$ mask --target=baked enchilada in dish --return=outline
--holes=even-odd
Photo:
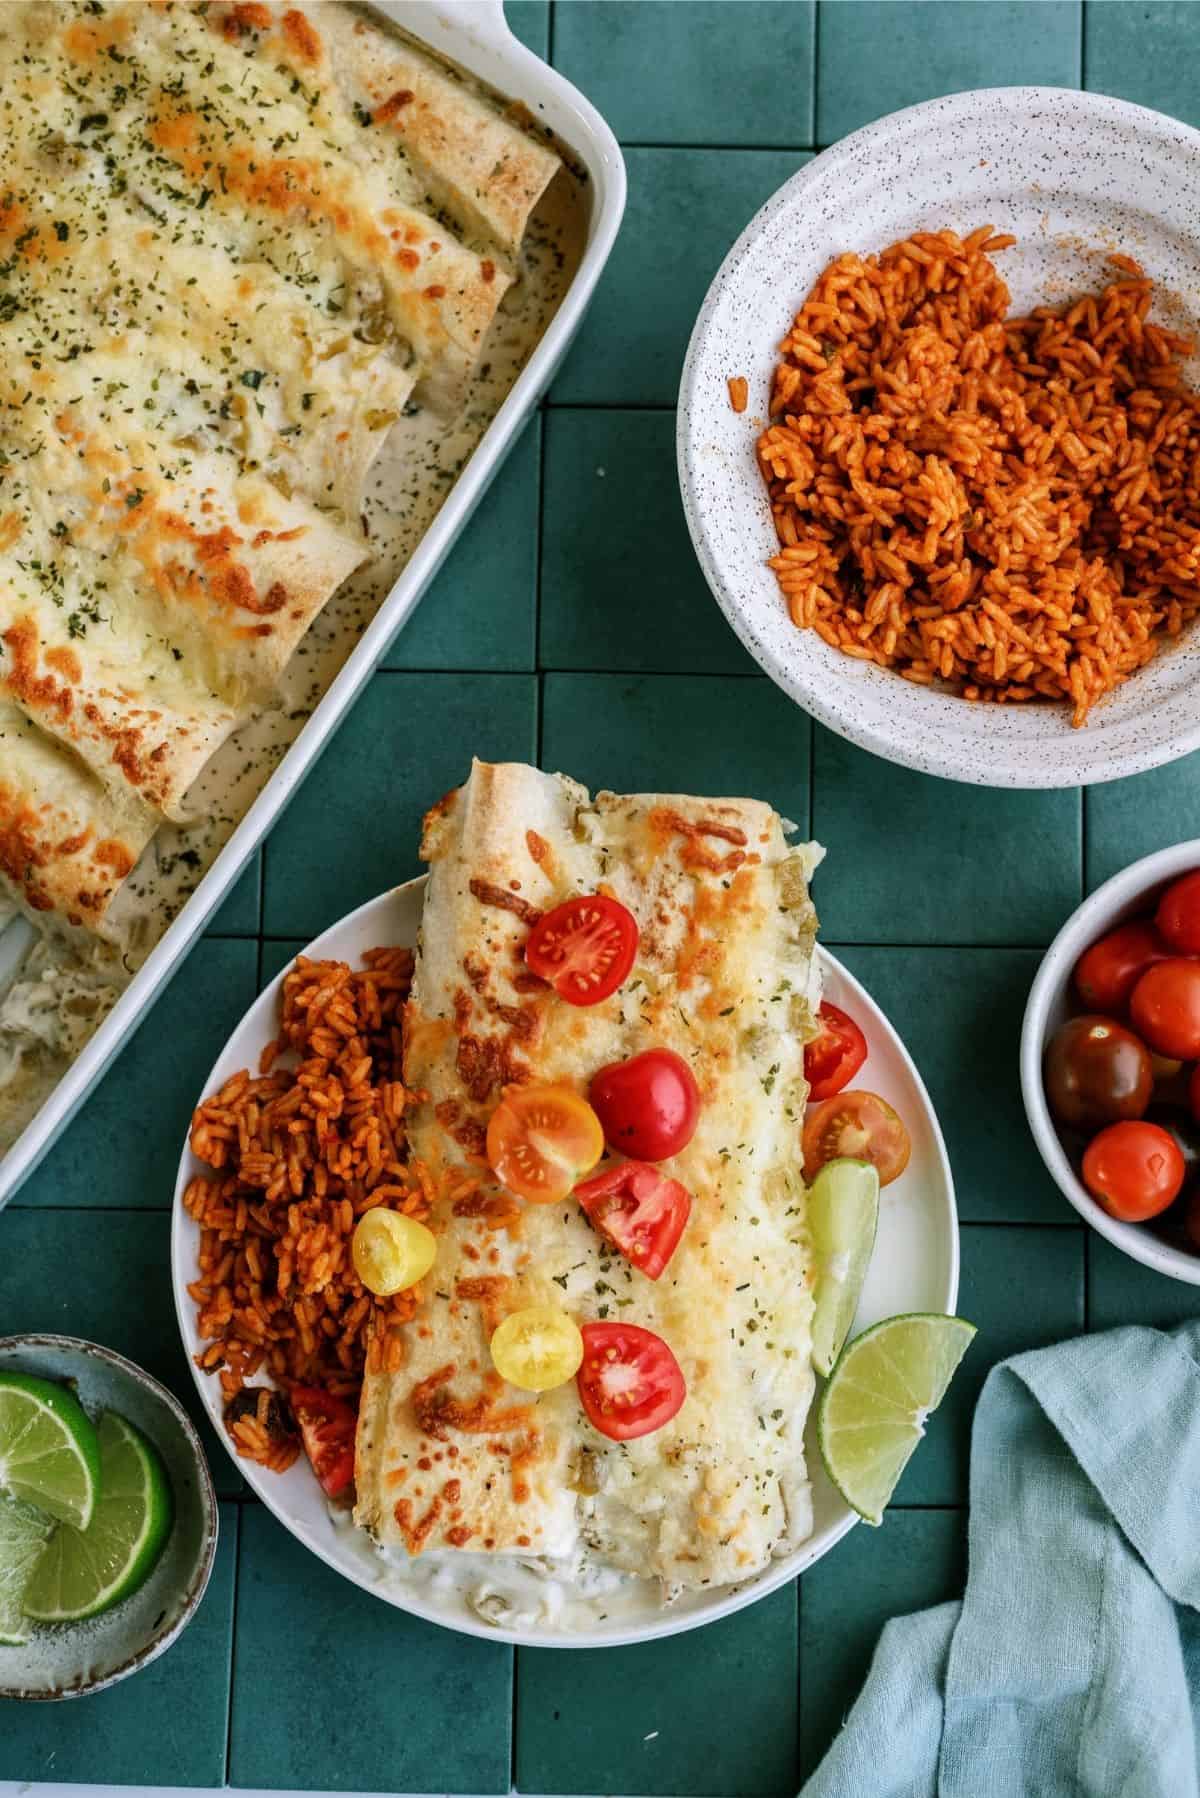
[[[779,815],[757,801],[587,792],[572,780],[521,765],[475,763],[468,780],[427,814],[422,852],[429,865],[417,950],[380,950],[363,971],[301,958],[284,979],[282,1033],[260,1075],[237,1074],[196,1111],[191,1148],[218,1176],[192,1179],[183,1205],[200,1226],[199,1365],[221,1377],[227,1429],[240,1453],[280,1470],[304,1447],[341,1516],[403,1573],[465,1581],[480,1615],[510,1617],[524,1580],[563,1581],[576,1598],[647,1580],[665,1597],[744,1581],[807,1538],[812,1521],[803,1432],[813,1392],[813,1267],[800,1144],[806,1104],[805,1045],[818,1034],[819,986],[809,876],[820,851],[788,844]],[[287,1402],[257,1381],[265,1370]]]
[[[510,107],[358,7],[331,0],[295,5],[219,0],[8,0],[0,9],[0,635],[0,896],[55,939],[59,966],[107,972],[110,998],[152,945],[320,696],[452,483],[558,300],[571,256],[529,223],[563,166],[557,151]],[[26,1031],[30,987],[19,970],[14,1003],[0,979],[0,1152],[18,1124],[9,1103],[19,1067],[41,1056],[52,1075],[51,1031]],[[357,571],[355,595],[325,611]]]

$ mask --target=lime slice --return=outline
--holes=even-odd
[[[66,1621],[94,1616],[129,1596],[142,1585],[156,1564],[173,1523],[173,1502],[167,1475],[158,1451],[146,1437],[122,1417],[110,1412],[101,1417],[98,1429],[101,1463],[101,1490],[91,1522],[85,1532],[63,1525],[49,1542],[38,1561],[22,1600],[25,1614],[40,1621]]]
[[[816,1277],[812,1361],[820,1375],[829,1376],[850,1330],[875,1241],[879,1204],[880,1179],[876,1168],[869,1162],[840,1158],[823,1165],[808,1192],[808,1217],[816,1261]]]
[[[924,1431],[925,1418],[937,1407],[976,1329],[960,1318],[938,1314],[909,1314],[886,1319],[856,1338],[842,1353],[821,1399],[817,1416],[818,1441],[827,1472],[848,1503],[869,1523],[878,1524],[903,1470]]]
[[[47,1512],[52,1518],[85,1529],[92,1517],[100,1475],[100,1459],[95,1428],[70,1391],[50,1381],[14,1373],[0,1373],[0,1489]]]
[[[29,1625],[22,1613],[22,1597],[35,1564],[55,1526],[53,1520],[43,1512],[21,1500],[0,1495],[0,1645],[19,1645],[29,1639]]]

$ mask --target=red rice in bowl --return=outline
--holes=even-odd
[[[843,255],[826,268],[784,339],[772,386],[771,421],[757,443],[781,548],[771,561],[793,620],[850,656],[875,662],[923,685],[943,680],[971,701],[1067,701],[1079,726],[1095,701],[1144,664],[1200,610],[1200,398],[1182,383],[1179,358],[1191,352],[1190,341],[1149,321],[1151,283],[1130,257],[1111,256],[1118,277],[1100,294],[1008,319],[1009,291],[988,257],[1015,241],[984,227],[962,240],[949,231],[918,234],[876,256]]]
[[[300,1443],[278,1392],[246,1383],[264,1374],[285,1394],[296,1384],[318,1386],[357,1404],[364,1368],[399,1365],[399,1329],[414,1312],[420,1288],[377,1300],[358,1280],[349,1251],[355,1222],[365,1211],[380,1204],[425,1219],[433,1196],[423,1165],[407,1157],[404,1117],[412,1097],[402,1080],[402,1018],[414,968],[411,950],[390,948],[368,952],[363,970],[299,957],[283,981],[281,1033],[264,1055],[258,1077],[243,1069],[195,1110],[190,1139],[193,1153],[216,1173],[194,1177],[184,1195],[184,1206],[200,1227],[199,1276],[187,1289],[197,1308],[198,1332],[209,1346],[196,1357],[198,1365],[221,1376],[227,1429],[239,1453],[281,1472],[297,1458]]]

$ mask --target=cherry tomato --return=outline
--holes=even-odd
[[[827,1100],[808,1111],[802,1137],[805,1179],[811,1181],[826,1161],[841,1158],[870,1161],[877,1169],[881,1185],[887,1185],[900,1176],[908,1162],[912,1146],[906,1128],[894,1109],[875,1094],[864,1091],[848,1091]]]
[[[588,1096],[601,1121],[610,1146],[640,1160],[657,1161],[681,1152],[695,1132],[700,1106],[699,1089],[689,1066],[679,1055],[665,1048],[652,1048],[624,1061],[603,1067],[592,1079]]]
[[[425,1225],[402,1213],[375,1206],[363,1214],[352,1233],[351,1252],[355,1271],[364,1286],[376,1296],[388,1296],[406,1289],[425,1277],[433,1266],[437,1255],[437,1238]]]
[[[575,1375],[583,1359],[583,1340],[578,1326],[567,1313],[552,1305],[537,1305],[523,1308],[508,1314],[491,1337],[490,1350],[494,1366],[504,1379],[519,1389],[540,1392],[563,1385]]]
[[[1151,1048],[1164,1056],[1190,1060],[1200,1056],[1200,961],[1172,958],[1154,964],[1141,975],[1130,998],[1130,1016],[1135,1029]]]
[[[626,907],[610,896],[594,894],[574,898],[549,910],[533,928],[525,946],[525,960],[531,972],[550,983],[561,997],[574,1005],[591,1005],[608,997],[625,981],[634,963],[639,935],[636,920]]]
[[[1172,1203],[1182,1188],[1185,1175],[1184,1157],[1170,1133],[1158,1125],[1139,1121],[1123,1121],[1108,1126],[1091,1141],[1084,1154],[1082,1168],[1084,1184],[1109,1214],[1123,1221],[1141,1222],[1158,1215]]]
[[[490,1118],[486,1138],[487,1158],[498,1181],[518,1196],[537,1203],[555,1203],[567,1197],[578,1180],[593,1168],[604,1151],[604,1138],[601,1123],[590,1105],[570,1088],[544,1083],[509,1089]]]
[[[581,1402],[592,1426],[614,1441],[632,1440],[658,1430],[675,1416],[686,1398],[686,1386],[681,1369],[668,1345],[654,1333],[633,1324],[600,1322],[583,1324],[584,1358],[576,1378]]]
[[[690,1213],[691,1195],[683,1184],[660,1173],[658,1169],[642,1161],[624,1161],[609,1168],[575,1188],[575,1195],[593,1225],[650,1279],[658,1279],[677,1246]]]
[[[1136,1036],[1117,1021],[1095,1015],[1070,1018],[1055,1034],[1047,1047],[1045,1059],[1045,1088],[1051,1110],[1061,1122],[1076,1129],[1093,1130],[1111,1122],[1143,1116],[1154,1088],[1150,1053]]]
[[[809,1085],[809,1102],[817,1103],[833,1096],[845,1088],[867,1058],[867,1043],[860,1028],[844,1011],[828,1002],[822,1002],[817,1013],[822,1033],[804,1047],[804,1072]]]
[[[1155,916],[1155,922],[1161,936],[1170,948],[1180,954],[1200,954],[1200,869],[1185,875],[1170,886],[1160,900]]]
[[[1122,923],[1086,950],[1076,965],[1074,976],[1076,990],[1089,1012],[1111,1014],[1122,1011],[1141,973],[1155,961],[1165,959],[1169,952],[1152,923],[1143,919]]]
[[[328,1496],[335,1497],[345,1490],[354,1477],[357,1412],[350,1404],[318,1387],[298,1385],[292,1387],[289,1394],[291,1408],[298,1424],[306,1453],[320,1484]]]

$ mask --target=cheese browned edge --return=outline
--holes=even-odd
[[[756,801],[600,794],[593,803],[576,783],[518,765],[475,764],[469,782],[429,813],[422,850],[431,866],[407,1034],[406,1082],[430,1095],[413,1113],[410,1142],[442,1193],[433,1218],[440,1254],[406,1338],[403,1370],[367,1378],[360,1421],[357,1519],[386,1545],[562,1555],[583,1544],[607,1564],[687,1589],[744,1578],[807,1535],[811,1521],[802,1432],[811,1396],[811,1279],[798,1141],[806,1093],[802,1055],[815,1010],[814,915],[806,884],[813,851],[787,847],[778,815]],[[658,1043],[686,1056],[700,1084],[703,1111],[694,1141],[664,1167],[693,1192],[692,1217],[661,1280],[648,1281],[592,1231],[578,1205],[528,1206],[495,1185],[482,1158],[485,1124],[508,1082],[563,1080],[583,1093],[597,1068]],[[653,1436],[615,1445],[586,1423],[573,1383],[537,1397],[507,1388],[490,1367],[487,1342],[503,1315],[528,1303],[557,1303],[583,1323],[607,1316],[651,1328],[671,1346],[686,1376],[689,1396],[675,1420]],[[570,1007],[524,969],[523,944],[537,915],[575,892],[612,890],[636,915],[642,934],[635,971],[613,998],[587,1008]]]

